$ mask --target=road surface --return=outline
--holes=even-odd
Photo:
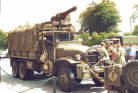
[[[32,80],[28,80],[24,81],[16,78],[13,78],[11,72],[10,61],[7,57],[6,59],[0,59],[0,65],[3,70],[7,72],[7,74],[5,73],[1,70],[1,76],[0,91],[4,93],[4,92],[7,93],[53,93],[53,86],[52,81],[50,81],[47,83],[46,84],[43,80],[46,78],[41,74],[35,73],[34,79]],[[83,81],[82,80],[81,84],[77,85],[79,86],[77,87],[76,88],[73,92],[70,93],[107,93],[107,91],[102,87],[96,87],[92,81],[90,80],[85,81],[87,80]],[[56,88],[56,93],[66,93],[64,92],[63,92],[59,89],[58,84]]]

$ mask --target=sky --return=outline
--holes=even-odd
[[[0,0],[1,1],[0,5],[0,29],[1,29],[6,32],[7,32],[16,28],[20,25],[30,24],[32,26],[37,23],[41,23],[46,21],[50,21],[51,16],[55,15],[59,12],[61,12],[65,11],[70,8],[74,6],[77,6],[77,10],[75,12],[71,13],[71,23],[76,26],[76,30],[77,32],[80,28],[80,26],[79,21],[78,23],[80,13],[82,13],[88,6],[92,1],[99,3],[102,0]],[[130,30],[130,26],[129,21],[130,23],[130,17],[132,14],[134,10],[133,8],[134,4],[138,4],[138,0],[110,0],[113,1],[116,3],[116,8],[119,10],[122,22],[120,23],[119,24],[118,28],[124,32],[129,32]],[[132,23],[132,27],[137,24],[138,24],[138,20],[137,19],[135,23]]]

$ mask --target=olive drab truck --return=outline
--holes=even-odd
[[[77,83],[84,79],[93,79],[96,84],[103,84],[103,80],[100,76],[99,73],[103,72],[103,69],[96,69],[92,67],[98,60],[98,55],[99,55],[95,49],[89,49],[90,47],[82,45],[81,42],[76,41],[74,40],[75,30],[74,26],[70,23],[70,18],[69,13],[76,10],[76,6],[64,12],[60,13],[59,13],[51,18],[51,21],[42,23],[41,24],[37,24],[33,27],[19,28],[9,32],[8,37],[8,54],[9,54],[13,77],[22,79],[23,80],[27,79],[31,79],[34,71],[45,74],[46,75],[53,75],[58,77],[58,83],[61,90],[68,92],[73,90],[76,86]]]
[[[124,48],[131,47],[137,47],[138,45],[138,36],[118,36],[114,37],[110,37],[109,39],[110,41],[114,41],[114,43],[118,42],[122,43],[121,44]]]

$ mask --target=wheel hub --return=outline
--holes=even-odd
[[[62,73],[60,77],[60,82],[61,80],[62,84],[66,85],[68,82],[68,78],[66,74],[64,73]]]

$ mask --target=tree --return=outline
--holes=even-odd
[[[132,31],[132,27],[131,23],[135,23],[135,21],[138,17],[138,4],[135,4],[133,8],[135,9],[135,10],[131,16],[130,19],[130,25],[131,33]],[[132,33],[132,34],[133,34],[134,33]]]
[[[138,18],[138,4],[135,4],[134,7],[135,11],[133,13],[131,17],[133,18],[133,22],[134,21]]]
[[[138,26],[137,24],[134,28],[133,35],[137,35],[138,37]]]
[[[81,39],[82,43],[82,44],[87,45],[91,45],[91,43],[89,41],[90,37],[91,38],[89,34],[90,33],[84,32],[83,33],[75,36],[75,39],[78,41],[80,41]]]
[[[79,21],[81,25],[81,27],[80,31],[84,31],[84,32],[88,31],[91,35],[92,32],[98,32],[96,33],[105,32],[118,32],[118,29],[115,27],[117,27],[119,22],[121,22],[120,16],[118,10],[114,7],[116,6],[114,2],[110,2],[109,0],[102,0],[102,2],[98,4],[94,3],[90,4],[88,8],[80,14]]]
[[[2,49],[7,48],[8,44],[8,33],[4,32],[1,30],[0,31],[0,49]]]

